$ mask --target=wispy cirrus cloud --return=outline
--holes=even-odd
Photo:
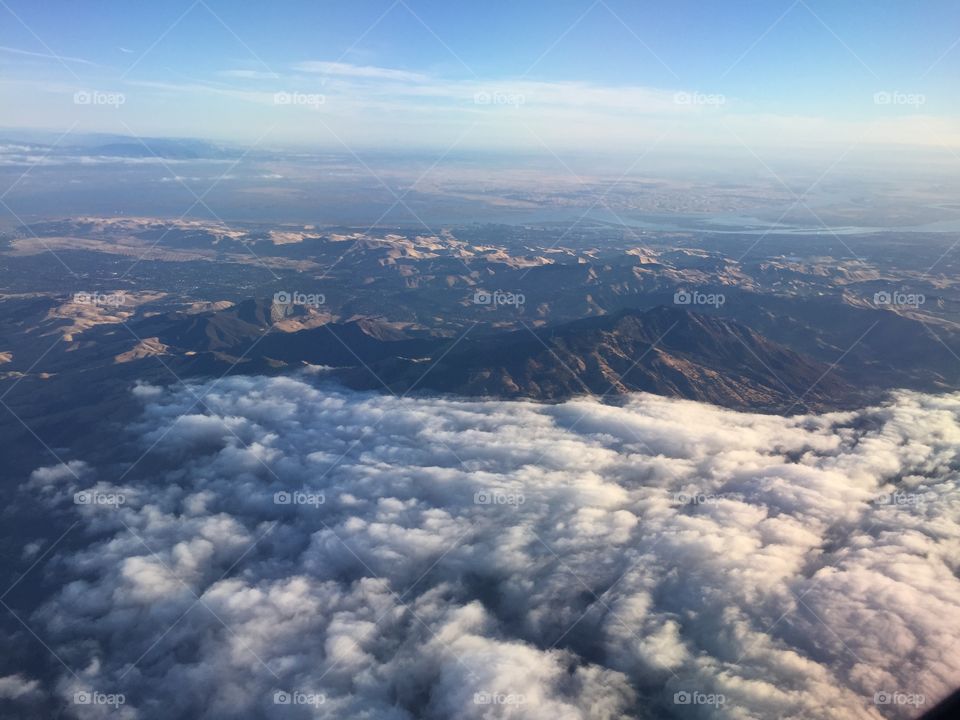
[[[398,69],[374,66],[358,65],[340,62],[320,61],[303,61],[292,66],[294,70],[302,72],[326,75],[369,79],[392,80],[407,82],[430,82],[430,76],[421,73]]]
[[[268,68],[234,67],[195,76],[160,74],[118,80],[108,72],[91,72],[73,88],[64,86],[62,73],[21,80],[0,77],[0,102],[5,102],[9,127],[28,126],[38,117],[50,118],[73,112],[78,130],[126,132],[126,126],[151,135],[169,134],[172,119],[180,134],[243,142],[256,141],[266,127],[289,143],[366,148],[392,146],[400,136],[412,148],[460,146],[464,150],[521,149],[533,152],[644,152],[654,146],[687,152],[690,147],[747,152],[744,146],[790,153],[796,148],[840,148],[860,144],[895,146],[960,146],[960,122],[954,117],[878,103],[866,92],[861,99],[863,117],[829,118],[811,114],[786,114],[702,87],[651,87],[556,79],[550,80],[515,77],[453,77],[401,68],[321,60],[307,60]],[[71,108],[73,93],[92,89],[125,93],[124,108],[111,113],[97,112],[97,108]]]
[[[61,62],[73,63],[95,67],[99,67],[98,64],[82,58],[51,54],[52,53],[31,51],[5,46],[0,46],[0,53],[11,55]]]

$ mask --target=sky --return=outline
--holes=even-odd
[[[0,0],[0,128],[202,138],[251,144],[362,148],[633,149],[653,146],[810,145],[859,143],[960,148],[960,111],[955,82],[960,64],[960,4],[946,0],[768,0],[637,2],[618,0],[458,3],[427,0],[249,3],[203,0],[154,3]]]

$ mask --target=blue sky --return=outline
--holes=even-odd
[[[943,0],[767,0],[631,2],[620,0],[474,3],[433,0],[252,3],[212,0],[153,3],[0,0],[0,126],[202,137],[240,141],[322,145],[527,147],[542,144],[565,148],[649,144],[666,134],[665,144],[814,143],[865,140],[886,143],[960,146],[956,81],[960,67],[960,3]],[[73,100],[77,91],[95,99],[87,104]]]

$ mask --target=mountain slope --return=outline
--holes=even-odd
[[[471,395],[558,400],[577,395],[615,395],[636,390],[703,401],[729,407],[798,411],[828,403],[834,405],[853,398],[853,390],[825,366],[770,341],[739,323],[669,307],[659,307],[647,311],[627,310],[608,316],[588,318],[550,328],[516,331],[479,340],[463,341],[444,355],[442,350],[429,360],[393,360],[375,364],[370,369],[396,393],[417,389]],[[346,373],[346,381],[358,387],[377,387],[381,383],[368,372],[356,370]]]

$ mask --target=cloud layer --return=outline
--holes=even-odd
[[[740,158],[802,155],[805,163],[817,147],[833,162],[844,147],[882,145],[903,150],[960,145],[960,121],[949,105],[953,96],[902,89],[878,78],[854,91],[846,86],[838,96],[843,103],[823,106],[821,97],[738,94],[746,89],[726,82],[704,87],[672,77],[657,85],[590,80],[567,75],[541,77],[519,69],[499,74],[441,73],[319,59],[205,70],[132,75],[86,61],[0,46],[0,64],[12,65],[0,82],[0,101],[6,106],[5,126],[66,130],[65,115],[75,131],[164,136],[206,137],[264,147],[293,144],[336,151],[393,148],[401,137],[405,147],[445,154],[455,151],[509,151],[569,155],[600,153],[641,158],[658,149],[685,156],[724,158],[731,150]],[[65,72],[64,61],[81,71],[83,79]],[[901,166],[908,159],[887,155],[884,162]]]
[[[635,394],[621,408],[580,400],[557,405],[385,397],[351,392],[307,378],[236,378],[151,397],[136,438],[158,469],[150,478],[117,486],[97,468],[37,470],[31,483],[52,503],[73,504],[75,492],[88,492],[76,507],[89,541],[78,549],[57,552],[61,590],[30,617],[30,623],[77,675],[62,670],[55,692],[76,717],[169,718],[600,718],[870,718],[915,716],[960,684],[960,498],[956,471],[960,441],[960,396],[899,395],[887,406],[860,412],[790,418],[741,414],[689,402]],[[0,681],[8,694],[36,691],[28,677]],[[100,692],[102,702],[76,703],[75,696]],[[203,414],[193,407],[196,395],[208,393]]]

